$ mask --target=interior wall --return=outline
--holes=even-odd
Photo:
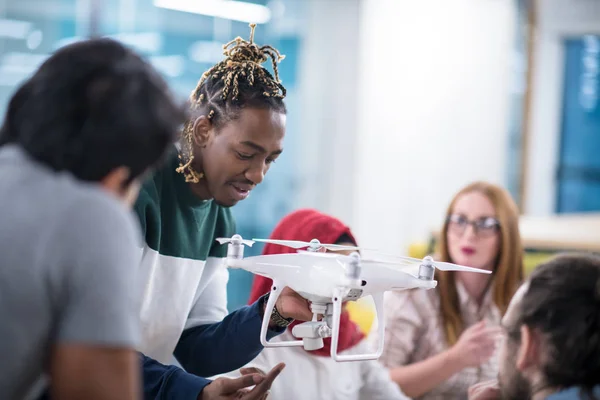
[[[426,239],[430,229],[439,226],[452,195],[464,185],[478,178],[504,185],[508,134],[509,94],[512,79],[511,68],[516,11],[514,1],[446,0],[365,0],[361,3],[359,48],[360,60],[357,80],[359,84],[355,162],[353,224],[362,246],[403,254],[411,241]]]
[[[301,179],[296,199],[297,207],[314,207],[333,215],[352,225],[354,213],[355,161],[357,129],[357,112],[358,100],[357,87],[359,55],[357,42],[359,38],[359,10],[360,0],[344,0],[343,7],[339,1],[326,1],[317,0],[306,2],[307,11],[307,22],[304,31],[299,70],[299,94],[301,101],[302,126],[301,139],[303,155],[299,161],[298,172]]]

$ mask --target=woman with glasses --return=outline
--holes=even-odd
[[[439,240],[438,260],[494,271],[490,275],[465,272],[445,272],[436,270],[437,289],[431,290],[411,290],[387,293],[385,304],[386,329],[384,353],[379,360],[389,369],[392,378],[409,397],[426,400],[445,399],[466,399],[469,386],[480,381],[495,378],[498,370],[495,354],[500,320],[523,277],[522,256],[523,251],[518,226],[518,210],[509,193],[500,187],[484,182],[475,182],[460,190],[449,205]],[[372,334],[374,341],[382,339]]]

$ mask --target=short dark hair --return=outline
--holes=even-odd
[[[236,119],[243,108],[249,108],[268,109],[285,114],[287,110],[284,101],[286,90],[279,78],[278,63],[285,58],[278,50],[269,45],[258,46],[254,41],[254,34],[255,24],[250,24],[251,30],[249,42],[239,37],[223,46],[225,58],[204,73],[190,96],[190,108],[193,116],[186,123],[182,132],[182,162],[178,170],[186,176],[186,181],[197,182],[196,173],[191,166],[193,155],[192,140],[194,119],[201,115],[206,115],[213,125],[217,128],[232,120]],[[261,64],[270,59],[273,70],[273,75]]]
[[[563,388],[579,386],[592,398],[593,387],[600,382],[600,257],[592,254],[561,254],[537,267],[531,274],[528,288],[519,305],[517,320],[513,332],[518,333],[518,326],[526,325],[542,334],[547,356],[547,360],[542,370],[548,386]],[[517,333],[515,339],[520,340]]]
[[[149,170],[163,159],[176,140],[180,129],[186,118],[186,113],[183,104],[177,105],[164,80],[149,63],[117,41],[105,38],[97,38],[78,42],[61,48],[45,61],[30,79],[20,86],[10,100],[1,132],[0,144],[14,143],[20,146],[35,160],[56,171],[68,171],[81,180],[90,181],[99,181],[117,167],[124,166],[130,169],[129,182]]]

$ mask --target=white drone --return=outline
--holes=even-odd
[[[416,288],[432,289],[438,284],[433,278],[435,269],[474,272],[490,274],[491,271],[435,261],[429,256],[421,260],[409,257],[394,256],[395,261],[361,259],[357,247],[332,244],[322,244],[316,238],[308,242],[289,240],[260,239],[246,240],[237,234],[229,238],[221,238],[215,239],[222,244],[228,243],[226,263],[229,268],[240,268],[255,274],[272,279],[273,283],[265,310],[260,336],[261,343],[265,347],[303,346],[307,350],[315,350],[323,347],[323,338],[331,337],[331,357],[337,361],[356,361],[378,359],[383,352],[383,340],[379,341],[379,345],[376,353],[349,355],[338,355],[338,340],[342,303],[346,301],[355,301],[362,297],[371,295],[374,301],[378,320],[379,336],[383,338],[385,323],[383,308],[383,296],[386,291]],[[313,316],[313,320],[296,325],[292,331],[292,335],[303,340],[269,342],[266,337],[271,314],[282,289],[287,286],[309,301]],[[288,253],[243,257],[244,245],[251,246],[256,242],[263,242],[286,246],[297,249],[297,253]],[[319,252],[323,249],[334,251],[355,251],[349,255]],[[324,315],[322,319],[318,321],[318,315]]]

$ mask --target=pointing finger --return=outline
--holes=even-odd
[[[240,373],[243,375],[253,374],[266,375],[266,373],[262,370],[258,368],[254,367],[245,367],[247,368],[242,368],[240,369]]]
[[[257,385],[263,382],[265,378],[259,375],[255,374],[251,374],[249,375],[245,375],[241,377],[234,379],[224,379],[221,384],[222,388],[223,388],[222,393],[225,394],[232,394],[242,389],[255,385]]]
[[[281,373],[285,366],[284,362],[277,365],[270,371],[262,382],[254,387],[247,395],[242,398],[245,400],[258,400],[263,398],[268,392],[273,382],[277,376]]]

